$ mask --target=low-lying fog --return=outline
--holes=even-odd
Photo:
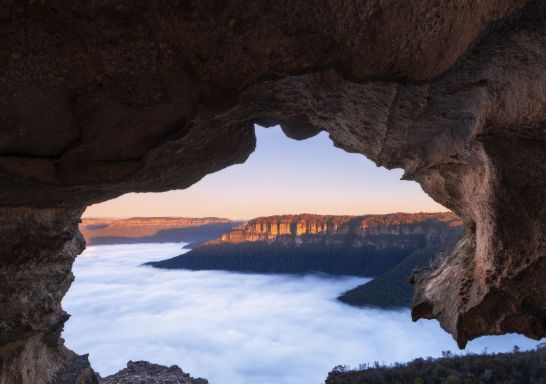
[[[340,363],[356,366],[360,363],[406,361],[416,357],[439,356],[444,350],[458,351],[455,342],[433,321],[411,322],[409,311],[387,311],[351,308],[334,300],[338,294],[366,281],[355,277],[337,278],[314,276],[261,275],[220,272],[195,272],[180,270],[162,270],[140,266],[143,262],[163,259],[183,253],[182,244],[140,244],[89,247],[76,261],[74,268],[76,279],[63,302],[64,309],[73,316],[66,324],[64,334],[67,346],[80,354],[89,353],[92,366],[104,377],[125,367],[128,360],[145,360],[166,365],[176,364],[193,376],[207,378],[211,384],[318,384],[324,381],[329,370]],[[523,349],[535,347],[536,342],[517,335],[486,337],[469,343],[468,351],[481,352],[486,348],[490,352],[511,350],[516,343]]]

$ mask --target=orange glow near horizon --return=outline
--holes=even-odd
[[[208,175],[188,189],[157,193],[131,193],[109,201],[88,207],[83,217],[179,216],[196,217],[212,216],[242,219],[279,214],[313,213],[320,214],[349,215],[376,214],[398,212],[435,212],[447,210],[424,193],[416,182],[401,181],[402,171],[380,168],[361,155],[348,153],[334,147],[327,134],[323,133],[301,142],[288,139],[278,127],[266,129],[256,126],[257,149],[244,164],[235,165],[213,174]]]

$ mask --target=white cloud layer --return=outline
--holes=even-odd
[[[387,311],[351,308],[334,300],[338,294],[366,281],[356,277],[336,278],[313,276],[298,277],[281,275],[236,274],[223,272],[167,271],[140,266],[143,262],[164,259],[182,253],[181,244],[134,244],[134,245],[91,246],[78,258],[74,266],[76,280],[63,302],[64,309],[73,316],[66,324],[64,334],[67,346],[80,354],[89,353],[92,366],[104,376],[124,368],[128,360],[145,360],[166,365],[176,364],[191,375],[207,378],[211,384],[321,384],[330,369],[338,364],[357,365],[361,363],[407,361],[416,357],[439,356],[443,350],[458,351],[455,342],[433,321],[411,322],[409,311]],[[523,349],[534,347],[538,342],[516,335],[498,337],[484,337],[469,343],[467,351],[509,351],[516,343]]]

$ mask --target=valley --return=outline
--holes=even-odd
[[[222,270],[236,272],[278,274],[297,274],[320,273],[371,277],[375,280],[344,293],[340,298],[345,303],[358,306],[399,307],[410,307],[413,288],[406,280],[416,266],[428,266],[430,259],[449,247],[462,233],[462,222],[454,213],[439,213],[398,213],[381,215],[337,216],[305,214],[262,217],[250,220],[216,239],[199,244],[189,252],[170,259],[147,263],[158,268],[200,270]]]

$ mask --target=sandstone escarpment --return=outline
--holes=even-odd
[[[80,225],[83,229],[87,229],[88,226],[95,227],[100,226],[104,228],[109,227],[123,228],[142,227],[163,227],[161,228],[178,227],[182,228],[184,227],[197,226],[220,222],[225,223],[230,222],[230,220],[225,218],[209,217],[200,218],[180,217],[134,217],[130,218],[115,219],[103,218],[83,218]]]
[[[245,160],[255,147],[253,122],[268,126],[279,123],[288,136],[301,140],[325,129],[338,147],[365,155],[381,166],[404,169],[406,179],[417,181],[431,197],[462,217],[466,234],[452,253],[432,267],[415,275],[416,287],[414,318],[434,318],[463,345],[479,335],[519,332],[535,338],[546,336],[546,241],[545,237],[546,111],[546,3],[542,0],[502,0],[483,2],[468,0],[404,2],[388,1],[227,1],[113,1],[77,2],[62,0],[54,2],[3,2],[0,6],[0,198],[3,222],[13,221],[11,206],[38,218],[54,210],[60,222],[72,222],[85,206],[130,192],[157,191],[188,187],[209,173]],[[40,226],[34,219],[8,234],[0,256],[2,267],[23,277],[2,282],[2,300],[7,302],[14,292],[27,292],[20,305],[10,304],[0,315],[3,333],[0,349],[3,382],[42,383],[60,369],[62,359],[55,353],[41,353],[41,341],[30,342],[30,336],[50,335],[47,346],[59,343],[50,327],[62,324],[58,302],[67,287],[71,261],[82,249],[75,226],[70,236],[56,223],[47,224],[52,241],[34,236]],[[28,345],[28,359],[11,358],[14,342]],[[41,376],[35,376],[27,366],[41,366]],[[35,282],[29,275],[54,274]]]
[[[463,222],[454,213],[417,213],[413,214],[397,213],[384,215],[344,216],[318,215],[307,214],[271,216],[254,219],[217,239],[206,242],[186,253],[172,258],[147,264],[159,268],[201,270],[223,270],[239,272],[304,274],[313,273],[325,273],[335,275],[356,275],[370,277],[379,276],[400,263],[416,250],[446,247],[461,236]],[[428,260],[419,265],[429,265]]]
[[[203,245],[211,244],[234,243],[263,241],[270,242],[278,241],[293,242],[298,245],[306,241],[315,241],[323,237],[333,238],[340,237],[352,237],[356,246],[359,241],[378,236],[407,236],[422,237],[429,246],[443,241],[451,235],[451,228],[456,228],[462,226],[462,222],[454,213],[445,213],[401,213],[382,215],[344,216],[304,214],[298,215],[286,215],[263,217],[252,219],[239,228],[225,234],[218,239],[206,243]]]
[[[118,244],[156,242],[200,242],[216,238],[222,234],[229,231],[239,223],[228,219],[211,217],[201,218],[169,217],[134,217],[136,218],[118,219],[92,218],[84,218],[78,227],[88,245],[105,244]]]

